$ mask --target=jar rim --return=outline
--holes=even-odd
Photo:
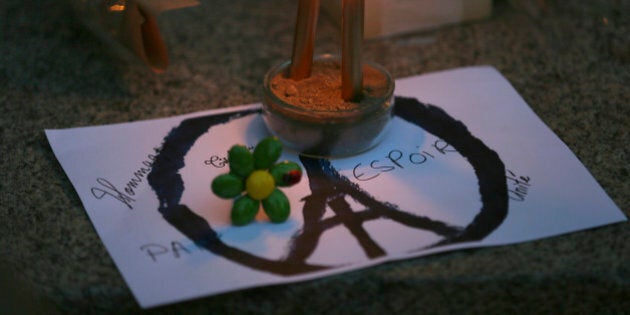
[[[324,118],[349,118],[357,116],[361,116],[379,110],[382,106],[382,104],[392,97],[395,85],[390,73],[384,68],[378,64],[364,60],[363,64],[373,68],[383,75],[386,81],[385,84],[386,90],[377,97],[371,97],[370,102],[366,102],[366,106],[361,106],[349,109],[337,109],[333,110],[323,109],[309,109],[291,104],[283,100],[272,91],[271,85],[271,81],[279,72],[287,70],[291,63],[291,59],[277,64],[269,69],[264,77],[263,88],[265,97],[270,99],[275,107],[283,111],[288,111],[300,116],[304,116]],[[333,61],[340,62],[340,56],[329,54],[322,54],[314,57],[314,62],[321,61]]]

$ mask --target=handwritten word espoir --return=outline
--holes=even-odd
[[[228,163],[228,159],[225,157],[221,157],[214,155],[209,158],[210,159],[204,160],[204,164],[206,165],[210,165],[216,168],[221,168],[225,167]]]
[[[376,178],[383,173],[390,172],[399,169],[405,169],[405,167],[422,165],[432,159],[435,159],[437,154],[445,155],[450,152],[457,152],[456,149],[442,139],[438,139],[433,142],[431,152],[425,151],[406,153],[398,149],[391,150],[384,158],[373,160],[368,163],[357,163],[353,169],[353,176],[356,180],[363,181],[368,181]]]
[[[157,156],[162,149],[159,147],[155,147],[153,153],[147,155],[147,159],[140,162],[143,166],[134,171],[131,177],[127,182],[122,190],[120,190],[108,180],[100,177],[96,179],[98,186],[92,187],[91,192],[94,197],[99,200],[105,197],[111,197],[126,205],[129,209],[133,209],[132,202],[135,202],[135,199],[131,197],[136,195],[136,190],[140,184],[144,182],[146,177],[150,172]]]

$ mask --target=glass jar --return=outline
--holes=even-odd
[[[309,96],[304,95],[309,107],[287,98],[287,94],[301,94],[300,90],[289,88],[291,92],[283,91],[277,82],[298,82],[287,78],[290,60],[271,68],[264,77],[263,119],[270,132],[281,140],[287,148],[309,156],[322,157],[344,157],[354,155],[371,149],[381,141],[392,118],[394,82],[388,72],[380,66],[372,63],[363,63],[363,96],[356,102],[344,102],[341,98],[341,74],[339,57],[330,55],[322,55],[314,58],[311,78],[302,80],[314,80],[320,68],[335,68],[335,79],[328,75],[333,84],[328,83],[326,93],[313,93]],[[319,98],[323,94],[338,93],[338,100],[343,103],[339,106],[326,103],[327,101]]]

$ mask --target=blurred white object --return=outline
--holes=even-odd
[[[433,29],[441,26],[486,18],[492,14],[492,0],[365,0],[365,38],[370,38],[411,32],[415,31]],[[340,21],[341,0],[322,0],[323,8],[336,19]]]

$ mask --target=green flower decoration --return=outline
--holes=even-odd
[[[278,223],[286,221],[290,213],[290,204],[288,198],[278,187],[289,187],[300,181],[302,174],[301,168],[296,162],[286,161],[276,163],[282,152],[282,143],[275,137],[268,137],[259,142],[252,153],[248,148],[242,145],[234,145],[228,152],[228,160],[230,172],[218,176],[212,181],[211,188],[214,194],[225,199],[234,199],[231,215],[233,225],[246,225],[254,220],[260,208],[260,203],[271,222]]]

